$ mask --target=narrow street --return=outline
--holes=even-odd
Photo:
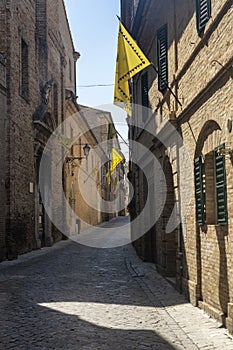
[[[135,349],[139,350],[154,349],[202,349],[208,350],[221,349],[228,350],[233,349],[233,342],[227,331],[219,326],[217,322],[210,319],[200,310],[192,306],[164,279],[156,271],[152,264],[145,263],[138,259],[130,245],[113,249],[100,249],[83,246],[70,241],[63,241],[52,247],[33,252],[20,257],[17,261],[3,262],[0,266],[0,328],[1,350],[16,349],[40,350],[45,349],[84,350],[122,350]],[[126,219],[121,219],[122,224]]]

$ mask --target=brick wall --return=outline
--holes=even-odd
[[[4,58],[0,54],[0,112],[1,110],[0,119],[0,157],[1,161],[0,172],[0,260],[4,259],[5,249],[5,212],[6,208],[5,187],[5,156],[6,158],[5,149],[5,130],[6,108],[6,69],[5,65],[6,63]]]
[[[168,92],[163,95],[158,90],[157,76],[152,69],[148,68],[149,80],[149,101],[153,111],[161,114],[163,118],[168,119],[173,115],[182,136],[185,148],[189,155],[192,165],[198,152],[204,155],[209,153],[217,146],[224,142],[227,147],[232,147],[232,133],[227,130],[228,119],[232,117],[232,69],[233,41],[231,33],[232,14],[231,7],[233,2],[217,0],[212,2],[212,15],[205,28],[203,33],[199,35],[196,28],[196,4],[195,0],[170,2],[172,1],[149,1],[142,15],[144,20],[140,22],[136,17],[135,23],[139,23],[134,29],[136,40],[153,63],[157,66],[156,30],[166,23],[168,24],[168,59],[169,83],[182,105],[182,109],[172,95]],[[209,223],[200,228],[196,225],[193,169],[189,170],[179,157],[179,148],[171,147],[167,149],[174,176],[174,188],[177,200],[181,205],[188,187],[192,197],[187,212],[182,219],[186,225],[181,225],[183,229],[183,234],[177,233],[178,244],[177,257],[177,282],[188,295],[193,304],[198,304],[213,316],[225,324],[227,315],[227,327],[232,330],[232,318],[231,314],[232,296],[231,291],[233,287],[232,266],[233,233],[232,228],[232,162],[226,155],[227,191],[229,220],[227,226],[219,226],[211,222],[214,215],[208,198]],[[137,103],[141,104],[140,77],[136,77],[135,81],[136,87],[135,95]],[[163,250],[161,239],[162,231],[158,223],[155,232],[158,241],[159,249]],[[181,174],[189,180],[182,184],[175,178]],[[211,123],[216,123],[218,132],[212,129]]]
[[[7,236],[6,241],[7,248],[6,257],[10,259],[40,246],[38,242],[38,224],[39,220],[38,211],[39,204],[35,205],[36,187],[37,180],[35,150],[35,145],[40,144],[40,152],[42,151],[49,137],[47,126],[54,128],[64,119],[65,85],[68,74],[65,63],[65,56],[73,57],[73,45],[62,1],[56,2],[44,0],[40,1],[21,0],[8,2],[3,1],[0,5],[0,52],[4,52],[6,59],[7,105],[7,116],[5,121],[6,133],[6,186],[7,190],[6,197],[6,232]],[[28,54],[29,93],[28,97],[22,96],[22,79],[21,75],[22,65],[21,58],[22,40],[28,45]],[[56,86],[57,104],[55,108],[55,87],[52,86],[47,105],[43,104],[41,89],[52,77]],[[61,238],[61,234],[53,228],[53,232],[48,232],[48,236],[44,240],[49,244]],[[69,79],[69,84],[74,92],[74,73]],[[41,118],[40,122],[45,125],[39,127],[34,123],[36,118]],[[34,187],[34,192],[29,191],[31,182]],[[62,31],[69,34],[61,35]],[[39,113],[44,109],[44,115]],[[60,207],[53,210],[61,210]],[[51,227],[51,223],[46,225]]]

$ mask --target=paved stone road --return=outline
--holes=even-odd
[[[41,350],[45,349],[84,350],[113,350],[186,349],[190,350],[195,349],[211,350],[218,349],[228,350],[233,349],[233,341],[226,330],[222,328],[214,321],[209,319],[202,311],[192,306],[163,279],[156,271],[153,265],[141,262],[136,256],[131,246],[126,246],[122,248],[108,249],[89,248],[69,241],[64,241],[51,248],[46,248],[21,257],[15,262],[5,262],[0,265],[0,350],[10,349]]]

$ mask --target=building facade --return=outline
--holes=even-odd
[[[66,118],[72,117],[72,122],[66,124],[66,133],[71,139],[77,135],[79,135],[67,154],[67,160],[65,166],[65,193],[70,206],[75,214],[73,224],[74,228],[73,231],[79,232],[91,226],[101,224],[105,219],[101,199],[107,197],[107,187],[104,182],[103,170],[102,169],[109,159],[108,155],[103,148],[99,147],[100,141],[97,137],[95,129],[90,126],[88,122],[88,117],[86,113],[82,113],[83,107],[78,105],[75,101],[66,100]],[[86,107],[85,111],[92,111],[94,118],[96,114],[93,110]],[[89,147],[87,157],[85,154],[85,147]],[[67,215],[67,219],[71,225],[72,218]]]
[[[99,146],[99,151],[97,147],[96,149],[103,154],[100,158],[101,162],[101,169],[99,168],[98,178],[99,178],[98,182],[101,187],[102,197],[104,201],[100,205],[102,213],[102,221],[107,221],[123,213],[125,205],[124,204],[124,198],[125,194],[122,185],[124,181],[123,161],[117,167],[109,180],[107,177],[112,158],[112,148],[121,153],[121,149],[118,136],[111,113],[107,111],[92,108],[83,106],[80,106],[81,110],[80,111],[95,136]]]
[[[0,177],[0,260],[4,259],[5,241],[5,230],[6,208],[6,197],[5,180],[6,148],[6,129],[5,131],[6,119],[7,102],[6,95],[6,61],[4,56],[0,54],[0,109],[1,113],[0,120],[0,146],[1,144],[0,153],[1,160]]]
[[[160,217],[145,235],[134,242],[137,252],[143,259],[153,261],[164,275],[172,277],[177,288],[187,294],[193,304],[202,308],[212,316],[216,318],[232,332],[233,328],[233,282],[232,273],[233,267],[232,254],[233,250],[232,181],[232,83],[233,43],[231,34],[232,30],[232,1],[207,0],[173,1],[169,0],[163,1],[138,1],[122,0],[122,21],[153,64],[134,78],[132,89],[134,103],[145,107],[144,111],[134,113],[130,128],[130,138],[144,145],[153,153],[161,166],[166,182],[166,196]],[[150,193],[151,210],[147,215],[152,218],[155,214],[158,183],[153,169],[146,180],[143,173],[148,165],[145,160],[141,168],[132,164],[130,176],[135,192],[130,208],[132,218],[138,217],[143,208],[147,197],[146,192]],[[168,234],[167,227],[175,207],[178,224]],[[133,239],[137,238],[134,225],[132,221],[132,231]],[[184,149],[189,159],[187,163],[184,156]],[[188,205],[184,202],[190,196]]]
[[[5,170],[3,165],[1,169],[5,175],[1,175],[0,191],[5,191],[6,195],[2,211],[2,201],[5,197],[1,195],[0,213],[1,237],[1,259],[7,258],[12,259],[18,255],[43,246],[48,246],[62,238],[62,234],[51,223],[44,209],[38,184],[40,161],[47,141],[58,125],[65,120],[65,89],[69,88],[75,95],[75,63],[79,55],[75,52],[63,1],[38,0],[34,1],[19,0],[21,1],[0,1],[0,26],[1,30],[0,45],[0,51],[5,60],[1,60],[1,121],[5,126],[1,130],[1,150],[5,155]],[[52,191],[51,184],[51,177],[55,175],[48,170],[47,186],[43,190],[46,194],[46,205],[49,206],[49,191]],[[4,76],[7,76],[4,87]],[[1,219],[5,213],[5,220]],[[49,160],[51,155],[47,154]]]

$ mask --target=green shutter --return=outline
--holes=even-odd
[[[148,74],[147,72],[143,74],[141,78],[141,88],[142,106],[148,107],[149,106],[148,93]]]
[[[209,20],[211,16],[211,0],[196,0],[196,12],[197,28],[198,32],[202,32],[201,31]]]
[[[215,157],[215,175],[216,195],[217,217],[217,223],[220,225],[226,225],[228,222],[227,200],[226,181],[225,157],[225,156],[218,153],[218,150],[224,149],[225,145],[224,144],[214,149],[215,153],[214,151]]]
[[[162,92],[167,89],[168,83],[168,39],[167,24],[157,30],[157,44],[158,74],[158,90]]]
[[[147,72],[141,76],[141,98],[142,106],[145,107],[149,107],[148,90],[148,74]],[[148,118],[148,110],[147,108],[143,108],[142,112],[142,116],[143,122],[146,122]]]
[[[203,167],[202,158],[201,156],[197,158],[196,158],[194,162],[194,170],[195,190],[196,210],[196,218],[198,226],[203,226],[205,223],[205,196],[204,192],[203,175]]]

